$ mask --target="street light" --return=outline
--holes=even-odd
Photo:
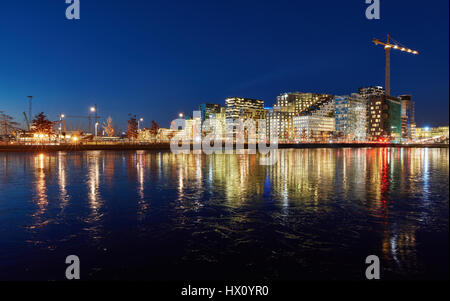
[[[94,126],[97,121],[97,105],[93,105],[95,106],[90,107],[89,116],[89,131],[91,134],[91,113],[95,113],[94,120]]]
[[[144,121],[143,117],[142,119],[141,117],[138,121],[138,132],[140,129],[140,123]]]
[[[179,113],[179,117],[182,118],[184,117],[184,114],[183,113]]]
[[[59,131],[60,132],[59,135],[59,139],[61,139],[62,131],[62,124],[64,117],[65,119],[65,114],[60,114],[60,118]],[[65,125],[64,127],[64,133],[65,131]]]

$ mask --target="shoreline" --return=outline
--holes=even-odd
[[[109,144],[105,145],[100,144],[74,145],[0,145],[0,153],[5,152],[52,152],[65,151],[69,152],[82,151],[132,151],[141,150],[164,151],[170,150],[170,144],[166,143],[159,143],[155,144],[121,144],[113,145]],[[295,149],[318,148],[365,148],[369,147],[382,148],[386,147],[403,148],[448,148],[450,144],[402,144],[380,143],[304,143],[300,144],[279,144],[278,149]]]

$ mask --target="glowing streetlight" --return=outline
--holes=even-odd
[[[89,131],[91,134],[91,114],[95,114],[94,117],[94,127],[97,120],[97,106],[95,103],[95,106],[90,107],[89,114]]]
[[[179,118],[183,118],[184,116],[184,114],[183,113],[179,113]]]
[[[60,114],[60,118],[59,129],[59,139],[61,138],[62,132],[62,124],[64,117],[65,119],[65,114]],[[65,125],[64,127],[64,132],[65,130]]]

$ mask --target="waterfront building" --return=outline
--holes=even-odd
[[[384,95],[371,95],[368,99],[368,124],[367,131],[368,139],[372,141],[394,141],[399,142],[401,135],[401,103],[399,99],[395,97]]]
[[[192,141],[196,143],[200,142],[201,136],[201,117],[199,112],[198,111],[194,111],[194,117],[186,117],[185,121],[184,122],[183,132],[184,138]]]
[[[221,106],[218,104],[208,103],[204,103],[199,105],[200,109],[201,117],[202,122],[211,117],[211,115],[213,115],[221,112]]]
[[[141,142],[160,142],[169,143],[171,138],[179,131],[177,130],[165,128],[159,128],[157,132],[155,133],[151,131],[153,130],[147,129],[142,129],[138,134],[138,138],[137,140]]]
[[[330,95],[321,97],[315,102],[299,114],[301,116],[296,116],[293,118],[294,138],[295,141],[328,142],[333,136],[335,129],[335,99]]]
[[[279,108],[283,111],[293,112],[296,115],[298,115],[316,103],[324,99],[332,98],[332,95],[326,94],[309,93],[297,92],[289,93],[284,93],[278,96],[276,103],[274,106]]]
[[[321,98],[316,102],[315,103],[304,110],[298,115],[302,116],[311,116],[330,117],[334,117],[335,111],[335,99],[331,95],[328,97],[323,97]]]
[[[448,143],[449,130],[449,126],[443,126],[439,127],[428,127],[416,128],[416,140],[421,141],[419,140],[424,140],[436,138],[446,138]]]
[[[259,124],[259,120],[266,118],[266,112],[264,108],[264,100],[246,98],[236,97],[232,97],[225,100],[226,106],[225,105],[226,129],[224,130],[229,131],[231,129],[233,137],[235,138],[237,127],[236,120],[242,120],[244,123],[248,120],[253,120],[255,128],[250,130],[251,131],[255,131],[256,137],[252,137],[252,139],[257,137]],[[248,135],[249,130],[247,128],[245,135]],[[227,134],[232,134],[230,133],[224,133]]]
[[[293,120],[295,113],[287,110],[283,110],[283,108],[274,106],[276,107],[271,108],[267,110],[266,121],[266,133],[267,137],[270,137],[270,133],[277,133],[275,134],[278,138],[278,142],[285,143],[292,141],[294,135],[293,128]]]
[[[266,118],[267,134],[268,136],[272,130],[277,132],[279,142],[291,142],[295,140],[295,136],[296,134],[294,129],[293,118],[300,115],[317,104],[323,111],[317,114],[326,114],[326,108],[321,106],[323,103],[327,103],[333,99],[332,95],[325,94],[295,92],[293,93],[284,93],[278,96],[275,105],[269,110]],[[331,107],[330,110],[334,110]]]
[[[214,136],[216,140],[220,139],[219,140],[224,138],[226,127],[225,129],[226,123],[226,111],[225,107],[221,107],[219,111],[215,113],[210,115],[208,119],[211,120],[215,120],[216,124],[218,125],[214,130],[215,133]],[[204,131],[202,132],[203,136],[209,135],[210,131]]]
[[[335,130],[335,118],[317,115],[306,115],[302,116],[297,116],[293,118],[293,125],[295,129],[295,142],[329,142],[332,137]]]
[[[335,96],[335,115],[336,139],[343,141],[362,141],[366,140],[367,112],[366,100],[358,93],[354,93],[349,96]]]
[[[174,137],[178,131],[173,129],[167,128],[159,128],[158,131],[157,138],[158,142],[162,142],[169,143],[173,136]]]
[[[154,141],[156,140],[156,136],[148,129],[141,129],[143,130],[139,130],[137,140],[140,141],[147,142]]]
[[[400,95],[399,97],[401,104],[401,135],[402,139],[409,140],[413,140],[415,137],[415,126],[416,128],[415,119],[415,105],[411,95]]]
[[[232,97],[225,100],[226,108],[225,112],[226,114],[226,119],[246,119],[250,118],[255,120],[258,119],[265,119],[264,102],[263,100],[236,97]]]

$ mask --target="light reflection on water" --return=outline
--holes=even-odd
[[[449,164],[448,149],[359,148],[279,150],[277,165],[261,166],[257,155],[174,155],[168,152],[86,152],[34,154],[2,153],[0,157],[0,247],[0,279],[61,279],[65,275],[59,271],[66,255],[75,253],[84,259],[86,276],[95,279],[138,279],[142,278],[169,279],[362,279],[365,256],[376,254],[382,259],[384,275],[389,278],[403,278],[448,277],[448,192]]]

